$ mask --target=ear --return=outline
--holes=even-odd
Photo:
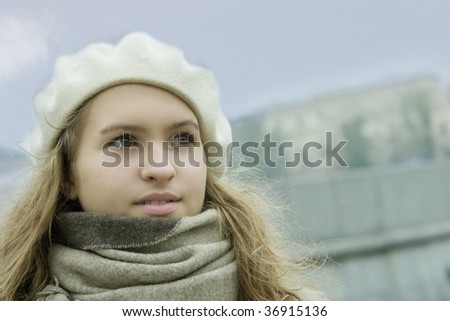
[[[76,186],[72,181],[68,181],[70,182],[65,182],[63,186],[63,191],[62,191],[65,197],[70,200],[74,201],[78,199],[78,194]]]
[[[71,182],[69,182],[67,188],[67,193],[66,197],[71,200],[73,201],[78,199],[78,193],[75,184]]]

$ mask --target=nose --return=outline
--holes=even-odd
[[[163,143],[160,147],[154,144],[148,148],[146,160],[143,167],[140,170],[141,178],[148,181],[165,182],[169,181],[175,176],[176,172],[175,166],[169,156],[169,152],[167,147]]]

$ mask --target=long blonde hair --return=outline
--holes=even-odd
[[[20,195],[19,200],[7,215],[0,247],[0,300],[32,300],[41,289],[51,282],[48,267],[48,254],[51,243],[51,232],[52,222],[55,214],[63,208],[68,201],[64,195],[71,177],[72,170],[70,161],[75,155],[77,143],[77,137],[85,112],[75,112],[67,121],[64,129],[55,146],[46,159],[40,159],[33,169],[33,175],[30,181]]]
[[[81,106],[81,111],[75,112],[68,120],[55,146],[46,160],[41,160],[34,169],[34,177],[23,193],[21,199],[11,211],[8,217],[3,241],[0,247],[0,300],[33,300],[46,285],[52,283],[48,266],[48,256],[51,243],[51,226],[55,214],[63,208],[69,200],[65,197],[66,185],[71,179],[72,163],[76,150],[77,138],[83,118],[86,114]],[[290,267],[295,267],[278,255],[269,240],[267,228],[263,215],[257,209],[263,200],[249,189],[244,189],[228,184],[213,171],[208,170],[205,200],[205,208],[216,208],[221,215],[221,229],[224,235],[231,239],[235,251],[240,283],[240,300],[296,300],[301,299],[295,288],[287,287],[285,277]]]
[[[274,243],[274,231],[269,229],[262,208],[276,208],[268,204],[268,200],[263,198],[250,187],[236,186],[226,182],[213,174],[207,182],[206,193],[206,200],[219,211],[221,219],[221,226],[225,235],[231,239],[235,252],[240,284],[240,300],[269,300],[273,301],[288,300],[301,300],[298,290],[301,289],[301,280],[294,281],[287,276],[295,277],[288,272],[304,269],[304,265],[291,263],[281,255]],[[288,281],[295,285],[291,287],[287,286]]]

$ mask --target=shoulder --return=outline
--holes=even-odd
[[[45,288],[36,295],[36,300],[39,301],[70,301],[71,297],[69,293],[57,285],[49,284],[45,287]]]

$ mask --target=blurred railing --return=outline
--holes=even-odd
[[[450,162],[445,161],[409,165],[404,165],[356,170],[330,171],[326,176],[318,178],[294,177],[286,177],[291,205],[295,213],[293,223],[303,228],[296,237],[301,241],[301,233],[307,232],[312,238],[325,244],[329,255],[337,265],[329,267],[343,285],[330,290],[335,298],[361,300],[450,300]]]

